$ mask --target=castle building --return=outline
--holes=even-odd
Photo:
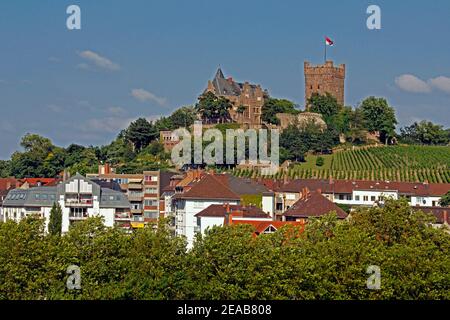
[[[324,65],[312,66],[307,60],[304,63],[305,87],[305,105],[308,110],[308,99],[315,93],[322,94],[328,93],[335,97],[340,105],[344,105],[345,63],[338,66],[334,66],[332,61],[326,61]]]
[[[213,80],[208,81],[208,85],[205,92],[211,92],[218,96],[222,96],[230,100],[233,106],[229,112],[232,119],[235,122],[243,125],[247,128],[260,128],[262,124],[261,116],[262,114],[262,107],[264,104],[265,99],[268,95],[267,91],[263,90],[260,85],[251,84],[247,82],[242,83],[236,82],[231,77],[225,78],[221,69],[219,67]]]

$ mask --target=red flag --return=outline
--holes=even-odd
[[[335,45],[334,44],[334,43],[330,38],[326,37],[325,36],[326,44],[326,45],[331,46]]]

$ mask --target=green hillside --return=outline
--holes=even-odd
[[[336,179],[390,180],[391,181],[399,181],[422,182],[427,181],[431,183],[450,183],[450,147],[440,146],[391,146],[387,147],[368,147],[349,150],[336,151],[333,155],[329,155],[321,156],[326,160],[322,167],[315,166],[317,156],[311,155],[307,156],[306,162],[292,165],[290,168],[278,173],[274,178],[281,178],[287,175],[291,178],[328,178],[331,176]],[[256,177],[260,174],[255,170],[245,170],[236,169],[233,173],[239,176]]]

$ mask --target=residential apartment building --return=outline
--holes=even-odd
[[[143,173],[135,174],[102,173],[92,174],[88,174],[88,177],[100,181],[117,183],[120,187],[122,191],[127,197],[130,203],[130,209],[132,216],[132,222],[131,224],[133,228],[143,228],[147,223],[156,221],[160,216],[160,202],[161,188],[163,188],[170,183],[170,177],[175,173],[166,172],[162,172],[158,171],[144,171]]]
[[[36,216],[44,219],[46,228],[48,227],[51,209],[54,203],[59,203],[62,209],[62,233],[68,232],[70,226],[89,217],[99,216],[103,218],[105,225],[110,227],[117,226],[129,229],[131,220],[130,204],[126,196],[122,192],[102,187],[87,178],[78,174],[73,177],[55,186],[45,186],[10,190],[3,203],[3,221],[12,220],[19,222],[22,219],[28,216]]]

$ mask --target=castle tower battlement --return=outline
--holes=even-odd
[[[334,66],[333,61],[327,61],[322,65],[313,66],[307,60],[304,63],[305,87],[305,105],[308,109],[307,103],[308,99],[315,93],[322,94],[328,93],[335,97],[340,104],[344,106],[345,86],[345,63],[338,66]]]

